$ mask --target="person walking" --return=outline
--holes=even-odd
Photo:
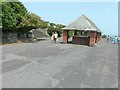
[[[115,35],[114,40],[115,45],[117,42],[117,37]]]
[[[55,35],[53,31],[52,34],[51,39],[52,43],[55,42]]]
[[[108,43],[110,39],[110,38],[108,35],[107,40]]]
[[[54,35],[55,35],[55,44],[58,39],[58,35],[56,31]]]

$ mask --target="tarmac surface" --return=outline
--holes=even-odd
[[[2,72],[2,87],[5,88],[117,88],[118,86],[118,45],[116,44],[112,44],[111,42],[107,43],[105,39],[102,39],[101,43],[93,47],[84,46],[84,45],[67,44],[55,43],[51,43],[50,38],[45,39],[47,40],[40,41],[36,43],[28,43],[10,46],[2,46],[2,61],[0,64],[1,67],[2,65],[2,69],[0,69]]]

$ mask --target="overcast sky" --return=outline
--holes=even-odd
[[[109,35],[117,35],[118,33],[118,3],[116,2],[24,2],[23,0],[19,0],[24,4],[28,11],[35,13],[41,17],[42,17],[42,19],[47,21],[62,24],[67,25],[76,19],[83,14],[85,15],[94,22],[103,33]]]

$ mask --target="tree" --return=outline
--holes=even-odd
[[[2,19],[3,27],[3,31],[11,32],[15,32],[18,31],[16,32],[26,33],[32,29],[35,28],[33,29],[40,28],[47,28],[48,26],[48,22],[46,22],[42,20],[41,21],[41,17],[33,13],[27,12],[26,8],[24,6],[21,2],[17,1],[19,2],[2,2]],[[14,0],[16,1],[18,0]]]
[[[19,26],[20,23],[22,18],[23,18],[27,11],[23,4],[20,2],[2,2],[2,17],[3,31],[12,32],[16,32],[18,30]]]
[[[2,26],[2,3],[0,3],[0,26]]]
[[[49,23],[51,27],[55,27],[57,25],[54,23]]]
[[[40,18],[42,18],[32,13],[26,13],[24,17],[23,17],[21,22],[20,25],[19,29],[22,30],[20,29],[25,30],[27,29],[27,31],[31,30],[33,28],[38,28],[40,25]]]
[[[30,12],[26,13],[27,14],[23,17],[21,22],[20,25],[19,30],[20,28],[19,32],[28,32],[32,29],[41,28],[47,28],[48,26],[48,22],[43,22],[45,21],[41,20],[41,17],[33,13],[28,13]]]
[[[102,38],[107,38],[107,36],[106,35],[102,35]]]
[[[45,21],[42,21],[40,26],[42,29],[47,28],[48,28],[48,26],[49,22]]]

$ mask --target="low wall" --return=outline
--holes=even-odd
[[[2,32],[2,44],[12,43],[16,43],[17,41],[17,34],[15,33]]]
[[[26,43],[31,42],[36,42],[36,38],[45,37],[47,37],[46,33],[47,31],[47,29],[42,29],[38,28],[40,29],[33,29],[31,32],[27,33],[17,33],[13,32],[15,33],[11,32],[4,32],[0,33],[1,38],[0,41],[1,42],[3,42],[0,44],[16,43],[18,40]]]
[[[73,36],[73,38],[72,43],[75,44],[85,45],[89,45],[89,40],[90,38],[89,37],[81,36]]]
[[[33,29],[29,32],[31,32],[33,36],[31,36],[35,38],[48,37],[47,31],[47,27],[46,29],[37,28],[39,29]]]

